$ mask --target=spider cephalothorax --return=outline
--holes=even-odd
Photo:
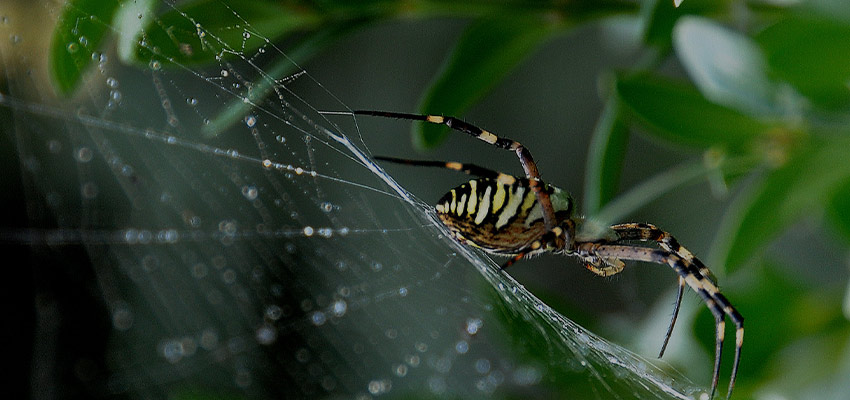
[[[410,165],[440,167],[462,172],[479,177],[450,190],[435,206],[437,214],[442,222],[461,243],[478,247],[490,253],[511,257],[501,268],[506,268],[524,257],[545,252],[561,253],[578,257],[590,271],[601,276],[610,276],[622,271],[625,265],[622,260],[632,260],[669,265],[678,275],[678,290],[675,308],[659,356],[663,354],[673,329],[686,285],[699,294],[715,317],[716,327],[715,359],[711,391],[712,398],[718,383],[722,346],[724,341],[725,321],[727,315],[736,327],[736,342],[735,355],[727,397],[731,396],[740,360],[743,337],[743,317],[720,292],[711,273],[705,265],[668,233],[650,224],[636,223],[616,224],[602,232],[589,234],[581,229],[583,221],[574,215],[574,203],[568,192],[543,182],[529,151],[517,141],[504,138],[453,117],[374,111],[353,111],[352,114],[416,120],[443,125],[468,134],[492,145],[515,152],[526,174],[523,179],[474,165],[455,162],[425,161],[380,157],[375,159]],[[656,242],[657,248],[635,245],[634,242]]]

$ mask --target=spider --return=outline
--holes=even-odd
[[[501,267],[502,271],[525,257],[547,252],[578,257],[591,272],[605,278],[623,271],[625,266],[622,259],[669,265],[678,275],[678,290],[673,313],[658,358],[662,357],[673,330],[681,303],[685,284],[699,294],[715,318],[716,332],[715,358],[710,398],[714,397],[718,383],[726,316],[734,323],[736,330],[736,348],[727,397],[731,396],[739,366],[743,336],[743,317],[720,292],[710,271],[705,265],[668,233],[651,224],[639,223],[626,223],[613,225],[603,233],[589,233],[582,230],[583,218],[574,215],[574,201],[567,192],[543,181],[529,150],[517,141],[501,137],[471,124],[450,116],[425,115],[380,111],[358,110],[350,114],[423,121],[428,123],[444,125],[500,148],[515,152],[526,174],[524,179],[475,165],[456,162],[427,161],[382,157],[374,157],[379,160],[416,166],[438,167],[462,172],[477,177],[451,190],[439,200],[435,207],[438,217],[460,243],[480,248],[489,253],[511,257]],[[658,248],[629,244],[634,241],[655,242]]]

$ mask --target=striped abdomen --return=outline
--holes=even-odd
[[[503,254],[517,254],[545,233],[542,208],[538,202],[537,197],[530,187],[528,180],[518,178],[510,184],[500,182],[494,179],[481,178],[472,180],[453,189],[440,200],[436,207],[439,218],[452,232],[460,242],[479,247],[489,252]],[[551,185],[546,185],[556,214],[556,220],[560,221],[571,216],[572,208],[572,200],[567,193]]]

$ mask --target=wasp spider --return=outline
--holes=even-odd
[[[678,275],[678,291],[673,314],[659,356],[663,355],[677,317],[685,284],[698,293],[712,313],[716,322],[716,341],[711,396],[715,393],[718,383],[726,315],[734,323],[736,330],[735,356],[727,396],[731,396],[739,364],[743,337],[743,317],[720,292],[711,273],[705,265],[668,233],[650,224],[628,223],[613,225],[605,233],[588,235],[581,232],[582,219],[574,215],[574,201],[567,192],[544,182],[528,149],[518,142],[504,138],[453,117],[376,111],[353,111],[353,114],[414,120],[443,125],[472,136],[497,147],[515,152],[526,174],[525,178],[515,177],[475,165],[452,162],[410,160],[386,157],[375,157],[380,160],[410,165],[438,167],[459,171],[478,177],[449,191],[436,205],[436,211],[440,219],[459,242],[480,248],[490,253],[511,257],[501,268],[506,268],[525,257],[545,252],[564,254],[578,257],[590,271],[605,278],[623,271],[625,265],[622,260],[632,260],[669,265]],[[655,242],[658,248],[635,245],[634,241]]]

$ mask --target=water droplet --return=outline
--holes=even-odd
[[[81,193],[84,198],[91,199],[96,198],[99,192],[98,187],[94,182],[85,182],[81,187]]]
[[[390,391],[392,387],[391,381],[387,379],[380,380],[373,380],[369,382],[368,387],[369,392],[373,395],[379,395],[384,394]]]
[[[252,186],[243,186],[242,189],[242,193],[245,198],[249,200],[255,200],[258,196],[258,191],[256,187]]]
[[[266,317],[267,317],[272,320],[278,320],[282,315],[282,309],[277,305],[273,304],[266,307],[265,312]]]
[[[193,97],[190,97],[186,99],[186,103],[191,106],[195,106],[198,104],[198,100],[197,99]]]
[[[491,364],[489,360],[485,358],[479,358],[475,363],[475,368],[476,372],[483,375],[483,374],[487,374],[490,370],[491,366]]]
[[[67,51],[72,54],[77,52],[79,48],[78,44],[76,43],[69,43],[66,47]]]
[[[207,276],[209,268],[205,264],[201,263],[198,263],[194,265],[193,265],[191,270],[192,276],[196,279],[201,279]]]
[[[331,309],[334,315],[334,316],[339,317],[343,316],[346,313],[347,309],[347,303],[343,300],[337,300],[332,304]]]
[[[254,127],[256,123],[256,117],[252,115],[248,115],[250,116],[246,116],[244,119],[245,124],[249,127]]]
[[[312,313],[310,318],[312,323],[317,326],[321,326],[322,325],[327,321],[327,317],[324,313],[320,311],[317,311]]]
[[[80,147],[75,154],[75,159],[76,157],[77,161],[85,163],[91,161],[93,157],[93,152],[90,148],[86,147]]]
[[[310,354],[308,349],[305,348],[301,348],[295,351],[295,358],[298,362],[305,363],[309,361],[310,359]]]
[[[184,355],[182,343],[178,340],[172,340],[168,340],[163,343],[160,343],[160,353],[165,359],[171,363],[176,363],[180,361]]]
[[[223,77],[227,77],[229,76],[229,72],[226,70],[222,69],[220,72],[220,75]]]
[[[277,330],[272,326],[268,325],[264,325],[257,329],[256,334],[256,338],[259,343],[263,345],[267,345],[271,344],[275,342],[277,338]]]
[[[469,344],[468,342],[464,340],[459,340],[455,345],[455,351],[459,354],[464,354],[468,352],[469,348]]]
[[[125,303],[121,303],[114,307],[112,314],[112,322],[114,328],[120,331],[125,331],[131,328],[133,324],[133,313]]]
[[[160,61],[156,60],[151,60],[149,63],[149,68],[152,70],[156,71],[160,70],[162,66],[161,65]]]
[[[331,212],[334,208],[333,204],[329,202],[323,202],[321,205],[321,209],[325,212]]]
[[[305,226],[303,229],[303,234],[308,237],[312,236],[314,234],[314,230],[313,228],[309,226]]]
[[[119,84],[118,80],[113,77],[110,77],[106,79],[106,85],[111,88],[116,88],[120,85]]]
[[[405,362],[411,367],[415,368],[419,366],[421,361],[420,357],[418,355],[414,354],[410,354],[405,357]]]
[[[243,39],[247,39],[246,40],[250,38],[251,37],[251,33],[247,31],[244,31],[242,37],[243,35]]]
[[[274,138],[280,143],[284,143],[286,142],[286,138],[282,135],[278,135]]]
[[[52,153],[57,154],[61,151],[62,147],[62,143],[57,140],[50,140],[48,143],[48,150]]]
[[[483,324],[482,320],[478,318],[469,318],[466,322],[466,330],[469,335],[474,335],[478,333],[480,329]]]

